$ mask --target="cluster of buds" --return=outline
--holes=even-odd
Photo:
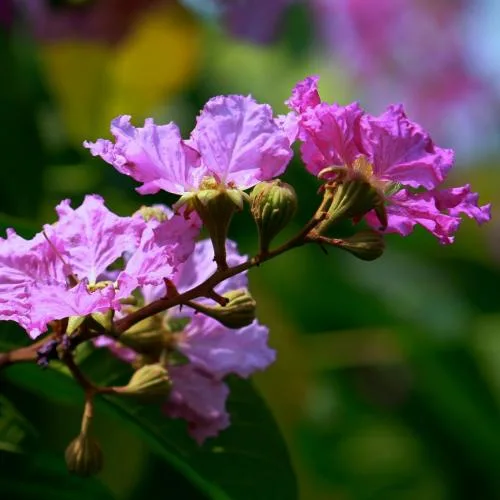
[[[11,230],[0,243],[0,319],[17,321],[36,342],[19,352],[0,355],[0,366],[15,360],[31,360],[47,367],[55,358],[65,363],[85,392],[86,400],[81,433],[68,447],[66,455],[69,470],[84,476],[97,472],[102,466],[101,450],[90,434],[94,395],[103,393],[161,404],[166,417],[185,419],[189,432],[199,443],[216,435],[231,423],[225,405],[229,390],[225,380],[230,374],[245,378],[268,367],[275,359],[275,351],[268,346],[268,329],[256,320],[256,302],[249,291],[246,271],[301,245],[334,246],[368,262],[383,255],[385,233],[409,234],[417,223],[422,225],[443,243],[451,243],[463,213],[481,223],[489,220],[489,205],[478,206],[478,197],[468,186],[440,189],[453,162],[453,152],[435,146],[426,132],[407,118],[400,106],[392,106],[379,118],[367,114],[356,104],[344,107],[321,102],[314,77],[297,84],[288,103],[292,111],[286,116],[274,117],[271,107],[244,96],[222,96],[211,99],[202,111],[189,138],[183,139],[176,124],[156,125],[150,118],[138,129],[131,124],[129,115],[117,117],[110,126],[115,141],[100,139],[84,146],[123,173],[142,183],[138,191],[145,195],[163,190],[180,196],[172,210],[163,206],[143,207],[129,217],[120,217],[108,210],[99,196],[88,195],[81,206],[74,210],[67,199],[56,208],[58,220],[28,241]],[[291,239],[276,247],[275,239],[293,219],[299,205],[294,188],[280,179],[293,156],[292,144],[300,141],[300,156],[307,170],[317,177],[322,198],[310,219]],[[74,349],[83,343],[106,350],[129,363],[133,373],[127,385],[119,387],[99,387],[86,378],[73,358]],[[258,251],[250,258],[239,254],[235,243],[226,238],[236,213],[249,209],[258,229]],[[353,232],[345,238],[338,229],[348,222]],[[207,229],[210,239],[198,240],[202,226]]]

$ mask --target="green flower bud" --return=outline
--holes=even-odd
[[[102,470],[103,462],[103,457],[101,449],[98,443],[86,433],[82,433],[70,443],[65,452],[65,458],[68,469],[70,472],[83,477],[87,477],[98,473]]]
[[[218,305],[214,306],[207,306],[197,303],[195,309],[204,314],[215,319],[228,328],[235,329],[250,325],[254,320],[256,316],[256,302],[246,289],[240,289],[228,292],[222,296],[229,300],[225,306]]]
[[[385,242],[383,237],[381,234],[374,231],[366,230],[357,233],[351,237],[340,240],[336,246],[345,250],[362,260],[369,261],[375,260],[383,254],[385,247]]]
[[[166,399],[170,393],[172,384],[166,368],[158,364],[148,364],[140,368],[135,372],[126,386],[114,388],[116,393],[122,395],[129,395],[148,400]]]
[[[274,237],[282,231],[294,216],[297,209],[297,197],[295,191],[292,186],[278,179],[270,181],[265,181],[258,184],[254,187],[250,196],[252,215],[258,227],[261,253],[266,253],[269,249],[270,244]]]
[[[144,330],[138,330],[130,329],[120,335],[119,342],[141,354],[147,354],[159,356],[166,344],[165,332],[159,329],[157,324],[152,329]]]

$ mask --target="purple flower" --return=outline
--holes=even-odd
[[[123,173],[144,184],[137,190],[142,194],[151,194],[163,190],[180,195],[201,189],[205,179],[210,178],[227,187],[246,189],[261,181],[275,177],[283,173],[292,155],[288,138],[273,118],[272,109],[267,105],[258,104],[250,97],[232,95],[215,97],[206,104],[198,119],[189,141],[183,141],[178,128],[174,123],[155,125],[152,119],[146,120],[144,127],[138,128],[131,125],[129,116],[121,116],[112,121],[111,130],[116,142],[100,139],[93,143],[85,142],[84,146],[88,148],[94,156],[99,156]]]
[[[441,243],[452,243],[454,234],[459,225],[462,213],[482,223],[490,219],[490,205],[478,206],[478,195],[470,192],[470,186],[442,190],[442,184],[453,164],[454,155],[452,150],[439,148],[422,127],[408,119],[401,105],[391,105],[382,115],[375,117],[366,113],[355,103],[345,106],[317,102],[317,78],[309,78],[297,84],[288,103],[296,114],[299,125],[298,137],[301,142],[301,155],[308,171],[317,176],[324,168],[335,166],[343,168],[349,173],[362,177],[376,188],[386,201],[388,218],[387,232],[396,232],[402,235],[408,235],[416,224],[420,224],[437,237]],[[373,211],[366,215],[367,222],[378,230],[380,224]]]
[[[225,404],[229,390],[223,379],[231,373],[246,378],[256,371],[265,369],[275,360],[275,352],[267,346],[268,329],[255,321],[249,326],[234,330],[226,328],[215,320],[185,307],[172,309],[160,315],[162,320],[155,323],[166,328],[165,333],[172,338],[174,348],[188,358],[189,364],[168,367],[173,384],[171,396],[164,406],[166,414],[175,418],[182,418],[187,421],[190,434],[201,444],[207,437],[214,436],[229,425],[229,416],[226,411]],[[180,292],[188,290],[207,279],[217,269],[213,259],[213,249],[209,240],[204,240],[197,243],[194,251],[185,263],[180,266],[173,280]],[[97,345],[109,347],[116,356],[129,362],[134,360],[134,352],[108,339],[100,338]],[[216,287],[218,294],[248,286],[246,274],[241,274],[227,280]],[[146,285],[140,288],[146,304],[165,296],[165,287]],[[244,261],[245,257],[238,254],[236,246],[233,242],[228,242],[227,247],[228,263],[232,266]],[[185,324],[181,331],[175,331],[174,325],[180,321]],[[202,299],[203,303],[208,304],[209,299]]]
[[[176,215],[160,223],[153,229],[140,217],[119,217],[108,210],[99,196],[86,196],[82,205],[76,209],[71,208],[69,200],[62,201],[56,209],[60,219],[55,223],[44,227],[44,232],[38,234],[31,240],[25,240],[12,231],[8,231],[7,239],[0,239],[0,319],[17,321],[34,338],[46,330],[49,322],[73,316],[83,316],[96,312],[105,312],[111,309],[120,310],[120,299],[126,297],[138,286],[146,282],[158,285],[166,278],[171,278],[176,274],[177,268],[192,252],[199,226],[192,220]],[[124,255],[129,255],[129,265],[120,271],[110,280],[109,266]]]

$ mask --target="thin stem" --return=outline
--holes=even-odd
[[[66,365],[77,382],[81,385],[84,390],[86,394],[87,399],[92,397],[98,390],[94,385],[83,373],[75,362],[72,353],[68,351],[66,351],[63,356],[62,360]]]
[[[15,363],[26,362],[33,362],[37,360],[38,356],[38,349],[44,344],[54,338],[55,334],[51,334],[29,346],[23,347],[13,350],[9,352],[0,353],[0,369],[8,366]]]

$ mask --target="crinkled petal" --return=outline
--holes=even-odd
[[[491,219],[491,205],[487,204],[482,206],[478,206],[479,198],[478,193],[471,192],[470,184],[459,187],[446,189],[434,192],[437,207],[442,211],[446,211],[450,216],[458,216],[463,213],[480,224],[487,222]]]
[[[69,199],[61,202],[56,209],[60,219],[52,228],[54,233],[63,241],[65,252],[64,256],[78,279],[87,278],[90,283],[96,282],[99,276],[106,271],[107,267],[118,259],[122,254],[135,248],[145,227],[145,223],[136,218],[128,217],[119,217],[108,210],[104,205],[104,201],[101,197],[94,195],[85,196],[83,204],[75,210],[71,208]]]
[[[196,243],[194,251],[187,261],[181,267],[179,273],[175,281],[178,290],[182,293],[200,284],[207,279],[216,271],[217,267],[214,261],[214,252],[211,240],[206,239]],[[217,293],[222,294],[230,290],[247,287],[248,285],[248,280],[246,272],[237,275],[225,280],[216,287]],[[233,267],[246,261],[247,257],[238,253],[237,244],[230,240],[226,240],[226,248],[227,262],[229,267]]]
[[[386,232],[398,233],[403,236],[406,236],[412,232],[415,225],[418,224],[422,226],[437,238],[443,244],[451,244],[454,240],[454,234],[458,228],[460,223],[459,217],[441,212],[432,193],[428,192],[413,194],[405,190],[401,190],[390,198],[390,204],[386,207],[388,218],[388,224]],[[377,230],[380,224],[375,214],[372,212],[366,215],[367,222]]]
[[[362,122],[362,132],[363,148],[366,152],[374,168],[374,175],[378,178],[400,183],[412,187],[423,187],[427,189],[433,189],[443,181],[453,164],[454,154],[452,150],[437,147],[422,127],[407,118],[402,105],[392,105],[379,117],[364,115]]]
[[[298,136],[299,132],[299,116],[295,112],[291,112],[285,115],[278,115],[275,121],[280,128],[285,134],[288,139],[290,144],[293,144],[296,140]]]
[[[298,113],[303,113],[308,109],[317,106],[321,101],[318,91],[319,76],[315,75],[308,77],[296,84],[292,91],[292,95],[285,103],[289,108]]]
[[[79,284],[72,288],[68,288],[67,285],[59,283],[45,284],[35,284],[29,289],[30,313],[30,320],[29,333],[34,338],[38,335],[46,330],[49,322],[55,320],[66,318],[72,316],[84,316],[94,312],[105,312],[116,306],[114,299],[115,295],[114,290],[112,285],[90,293],[87,288],[87,280],[82,280]]]
[[[249,326],[239,329],[228,329],[215,320],[201,314],[194,314],[184,333],[183,339],[179,342],[178,347],[190,360],[192,364],[219,379],[233,373],[245,378],[257,371],[263,370],[273,363],[276,356],[275,351],[268,347],[268,328],[261,325],[255,321]]]
[[[41,332],[31,327],[30,312],[32,306],[29,292],[30,288],[37,283],[61,280],[64,284],[65,272],[65,267],[58,254],[61,249],[57,241],[51,245],[41,232],[29,241],[17,235],[14,230],[8,230],[6,239],[0,238],[0,319],[15,321],[27,330],[32,330],[32,335],[36,336]]]
[[[172,279],[177,269],[193,252],[195,245],[195,240],[200,230],[200,222],[195,213],[190,218],[177,214],[162,223],[149,226],[144,230],[138,249],[130,256],[124,271],[118,279],[119,288],[123,293],[132,291],[130,287],[136,288],[137,286],[162,284],[164,279]]]
[[[170,398],[164,407],[166,414],[174,418],[181,418],[187,421],[190,435],[201,445],[207,438],[215,436],[222,430],[228,427],[230,421],[229,416],[225,409],[225,404],[230,389],[222,382],[202,373],[190,364],[185,366],[174,367],[169,370],[172,380],[173,386]]]
[[[196,186],[198,182],[199,158],[197,153],[183,142],[178,127],[173,123],[162,125],[155,125],[153,119],[147,119],[142,127],[134,127],[130,122],[131,117],[127,115],[122,115],[113,120],[111,124],[111,130],[116,142],[100,139],[94,143],[85,141],[84,146],[90,150],[93,156],[100,156],[107,162],[114,166],[118,171],[144,184],[137,190],[142,194],[151,194],[163,190],[176,194],[182,194]]]
[[[200,152],[206,175],[214,176],[224,183],[243,189],[249,188],[261,181],[273,178],[283,173],[292,156],[289,140],[274,120],[270,105],[259,104],[249,96],[230,95],[215,97],[208,101],[197,120],[196,126],[192,133],[191,141],[195,148]]]
[[[361,144],[361,138],[360,121],[364,113],[357,103],[353,103],[347,106],[331,105],[322,103],[306,111],[301,117],[301,124],[299,136],[303,143],[301,147],[301,155],[308,171],[316,175],[324,168],[334,165],[342,166],[351,164],[360,154],[364,154]]]

